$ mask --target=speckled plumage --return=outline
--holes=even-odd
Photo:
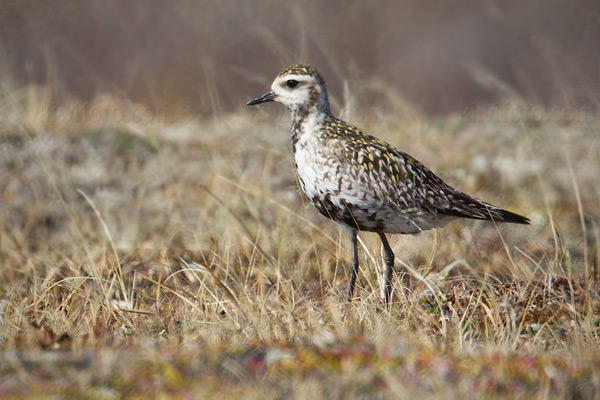
[[[371,231],[380,234],[386,254],[386,302],[391,298],[391,274],[394,256],[384,233],[412,234],[446,225],[451,219],[464,218],[491,220],[498,222],[528,223],[527,218],[480,201],[449,186],[422,164],[404,152],[372,136],[366,134],[356,127],[333,116],[330,111],[325,82],[314,67],[298,64],[286,68],[279,73],[272,85],[270,92],[250,101],[248,105],[269,101],[278,101],[288,106],[292,113],[292,143],[299,182],[302,190],[317,209],[324,215],[350,228],[353,247],[353,267],[349,293],[351,297],[358,267],[356,243],[356,231]]]

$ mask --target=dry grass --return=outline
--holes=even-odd
[[[0,389],[1,397],[69,396],[78,398],[165,397],[196,398],[221,395],[248,398],[493,398],[591,398],[600,396],[600,298],[598,294],[599,210],[599,120],[545,121],[496,117],[485,121],[480,113],[431,120],[398,104],[398,111],[360,124],[369,131],[404,148],[461,189],[531,217],[532,226],[498,226],[469,222],[414,237],[393,237],[398,262],[392,310],[385,310],[379,296],[377,272],[382,262],[377,238],[363,233],[362,268],[355,302],[346,304],[348,240],[309,206],[298,193],[290,154],[287,117],[271,109],[224,116],[216,120],[198,120],[182,114],[173,118],[93,118],[93,110],[133,116],[143,106],[104,95],[82,109],[68,103],[56,108],[47,89],[33,87],[3,93],[0,138]]]

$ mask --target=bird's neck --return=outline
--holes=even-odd
[[[294,153],[297,149],[297,145],[301,138],[307,135],[310,136],[317,136],[320,134],[323,121],[328,117],[332,117],[327,103],[327,108],[319,107],[318,104],[312,106],[300,105],[291,109],[292,113],[292,142]]]
[[[292,114],[292,141],[294,152],[297,150],[297,144],[301,137],[313,136],[318,135],[322,132],[320,129],[324,120],[329,117],[333,117],[330,110],[327,92],[324,82],[322,82],[318,89],[311,90],[310,95],[310,101],[302,104],[296,104],[290,107]]]

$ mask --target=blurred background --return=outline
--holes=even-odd
[[[374,4],[362,1],[335,3],[310,0],[290,3],[268,0],[246,2],[199,0],[161,1],[157,0],[23,1],[3,0],[0,6],[0,54],[2,75],[10,77],[12,85],[53,83],[57,102],[69,97],[87,101],[100,94],[109,93],[155,107],[174,106],[188,107],[197,115],[212,115],[241,109],[248,97],[260,94],[282,67],[295,62],[313,63],[327,79],[335,101],[341,101],[344,82],[355,83],[353,93],[360,93],[359,103],[386,102],[384,89],[393,89],[396,95],[430,116],[465,111],[469,106],[499,103],[506,97],[517,98],[546,107],[580,107],[596,109],[600,95],[600,2],[594,0],[554,1],[469,1],[465,0],[408,2],[387,1]]]

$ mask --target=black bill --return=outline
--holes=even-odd
[[[272,91],[270,91],[265,93],[258,97],[252,99],[247,102],[247,106],[259,104],[261,103],[274,101],[277,95]]]

